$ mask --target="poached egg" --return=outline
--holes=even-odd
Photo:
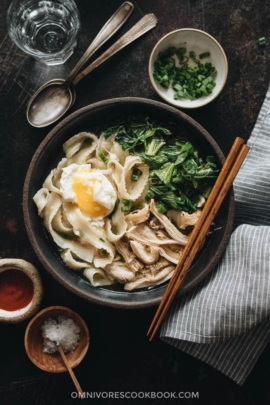
[[[93,219],[102,219],[111,213],[114,208],[117,198],[117,193],[109,180],[99,169],[92,169],[89,164],[72,164],[64,168],[63,168],[60,180],[60,191],[64,201],[73,203],[77,205],[81,212]]]

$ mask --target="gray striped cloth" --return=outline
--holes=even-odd
[[[177,298],[171,307],[162,327],[160,336],[162,340],[174,346],[211,365],[241,385],[243,384],[270,339],[270,204],[270,86],[248,144],[251,149],[235,180],[234,185],[236,204],[234,229],[224,255],[219,263],[211,274],[193,290],[181,297]]]

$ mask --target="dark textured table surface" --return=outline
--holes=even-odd
[[[163,392],[199,392],[199,399],[181,399],[177,403],[226,404],[269,404],[270,346],[266,348],[244,385],[240,387],[219,372],[199,361],[163,343],[157,338],[150,344],[145,334],[156,308],[140,310],[122,310],[103,307],[85,301],[63,288],[41,267],[28,240],[23,219],[21,202],[24,179],[30,161],[37,147],[51,128],[35,129],[27,123],[25,114],[26,104],[31,95],[41,84],[54,77],[65,77],[104,23],[123,1],[119,0],[77,0],[82,24],[77,47],[73,56],[62,67],[46,67],[23,53],[11,42],[6,29],[5,16],[10,1],[2,0],[0,14],[0,70],[1,74],[0,89],[1,104],[0,115],[1,130],[0,153],[0,256],[21,258],[34,264],[41,274],[45,290],[42,308],[53,305],[62,305],[70,307],[82,315],[89,327],[91,335],[90,348],[84,360],[75,370],[84,391]],[[187,112],[207,129],[227,155],[236,135],[248,139],[256,120],[270,80],[270,2],[263,0],[238,1],[234,0],[133,0],[135,9],[130,19],[110,43],[119,37],[145,14],[152,12],[157,16],[159,21],[156,28],[132,44],[94,71],[77,86],[77,100],[71,112],[94,102],[110,98],[127,96],[142,97],[161,101],[152,88],[148,76],[148,61],[152,48],[163,35],[178,28],[191,27],[204,30],[215,37],[223,46],[228,58],[229,68],[228,80],[220,96],[208,106]],[[16,325],[0,324],[0,405],[71,404],[77,401],[70,396],[74,389],[67,373],[56,375],[41,371],[32,364],[25,353],[23,340],[27,321]],[[129,399],[93,399],[92,403],[126,403]],[[148,404],[164,404],[174,401],[162,399],[147,399]],[[267,41],[265,48],[258,45],[258,39],[265,36]]]

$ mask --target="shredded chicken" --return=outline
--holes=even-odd
[[[137,277],[133,271],[124,263],[120,261],[116,261],[109,264],[107,264],[104,269],[106,272],[119,282],[121,283],[125,283],[134,281],[138,278]]]
[[[185,246],[188,240],[188,237],[179,231],[170,221],[166,216],[162,214],[156,209],[155,205],[154,200],[151,200],[150,205],[150,209],[153,214],[154,214],[163,225],[166,230],[166,232],[170,235],[172,239],[176,241],[176,243],[179,243]]]
[[[141,210],[137,210],[126,215],[127,229],[124,236],[115,243],[115,247],[119,254],[117,259],[105,267],[105,271],[111,276],[121,283],[125,284],[124,289],[129,291],[141,288],[150,287],[164,282],[170,278],[188,240],[189,236],[184,233],[187,229],[194,226],[197,221],[201,211],[199,210],[192,214],[189,214],[183,211],[171,210],[165,215],[161,214],[156,208],[153,199],[150,204],[145,204]],[[119,260],[120,254],[125,261],[125,263]]]
[[[156,217],[153,217],[149,222],[149,227],[154,230],[164,229],[164,227]]]
[[[125,220],[127,224],[128,229],[129,228],[140,223],[147,221],[150,215],[149,205],[148,204],[144,204],[146,205],[140,210],[137,210],[133,211],[125,216]]]
[[[129,242],[127,238],[125,237],[120,238],[115,244],[117,250],[123,257],[128,267],[135,273],[142,269],[144,266],[141,262],[132,251],[130,248]]]
[[[166,267],[159,272],[154,275],[147,274],[141,278],[134,280],[136,281],[127,282],[124,287],[125,290],[131,291],[140,288],[150,287],[151,286],[160,284],[168,280],[171,276],[174,270],[175,266],[171,266]]]
[[[130,245],[134,253],[143,263],[148,264],[152,264],[157,262],[159,258],[159,252],[158,248],[154,246],[150,246],[136,241],[130,240]]]
[[[190,214],[184,211],[180,211],[174,210],[172,209],[167,212],[167,217],[171,219],[176,225],[178,229],[183,230],[184,230],[189,227],[194,227],[194,226],[198,220],[198,218],[201,212],[200,210],[195,211],[194,213]]]

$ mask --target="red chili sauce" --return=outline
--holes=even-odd
[[[0,309],[7,311],[15,311],[26,307],[31,301],[33,297],[34,292],[34,288],[32,280],[22,271],[15,269],[11,269],[0,272]]]

